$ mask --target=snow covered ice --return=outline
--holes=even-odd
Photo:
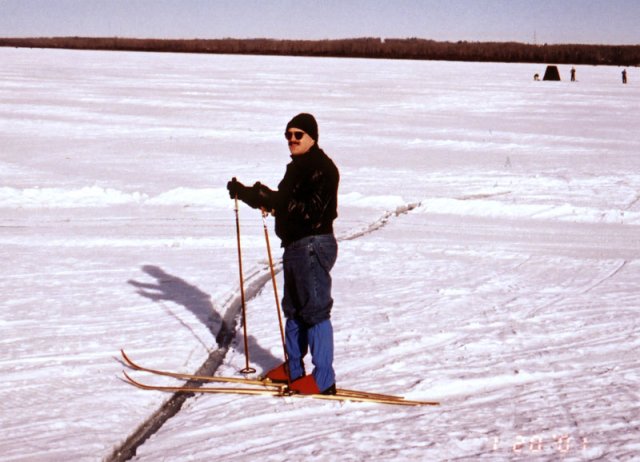
[[[618,67],[577,66],[578,82],[568,82],[569,66],[560,66],[564,82],[533,82],[544,64],[467,63],[39,50],[1,48],[0,81],[1,336],[0,461],[104,460],[171,395],[134,389],[121,380],[120,347],[144,365],[193,373],[218,346],[216,338],[238,288],[234,211],[224,186],[231,177],[276,186],[289,156],[282,134],[287,121],[299,111],[313,112],[320,124],[320,144],[341,169],[340,215],[335,225],[341,248],[334,273],[336,368],[339,386],[441,401],[441,407],[402,408],[379,405],[204,394],[187,400],[181,411],[138,449],[134,461],[283,460],[632,460],[640,457],[640,359],[640,290],[640,111],[640,75],[629,69],[629,85],[621,85]],[[260,372],[277,365],[282,355],[272,288],[267,282],[247,304],[251,364]],[[240,210],[245,274],[264,272],[266,255],[260,214],[244,206]],[[245,365],[240,323],[236,337],[217,374],[233,375]],[[180,381],[131,373],[145,382],[169,385]],[[273,252],[279,256],[278,241],[271,230]]]

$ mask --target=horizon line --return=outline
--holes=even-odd
[[[286,42],[323,42],[349,40],[362,40],[367,39],[380,40],[382,44],[387,40],[421,40],[439,43],[447,43],[456,44],[461,43],[484,44],[497,44],[501,43],[518,44],[533,46],[566,46],[570,45],[591,46],[604,46],[635,47],[640,46],[640,42],[635,44],[625,43],[609,43],[561,42],[546,42],[542,43],[517,41],[518,40],[467,40],[463,39],[455,40],[441,40],[416,36],[396,37],[366,36],[358,36],[334,38],[312,39],[286,38],[258,37],[220,37],[214,38],[210,37],[206,38],[198,37],[166,37],[115,35],[44,35],[42,36],[0,36],[1,40],[23,39],[27,40],[34,39],[118,39],[141,40],[178,41],[203,40],[234,40],[243,41],[262,40]]]

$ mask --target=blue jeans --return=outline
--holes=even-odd
[[[295,379],[303,375],[303,359],[310,348],[314,367],[313,374],[319,389],[324,390],[336,382],[333,367],[333,332],[330,317],[333,301],[331,294],[331,279],[330,272],[336,261],[338,246],[335,238],[331,233],[326,235],[310,236],[294,242],[285,248],[283,259],[284,283],[283,310],[287,319],[286,326],[286,343],[291,378]]]
[[[293,319],[287,319],[285,330],[287,351],[289,359],[290,376],[293,381],[304,376],[303,359],[310,350],[314,367],[312,374],[319,390],[324,391],[335,383],[335,373],[333,367],[333,328],[330,320],[325,320],[311,327]]]

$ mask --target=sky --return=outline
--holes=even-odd
[[[0,37],[51,36],[94,36],[152,38],[223,38],[328,39],[360,37],[401,38],[415,37],[446,41],[514,41],[528,43],[640,44],[640,0],[313,0],[10,0],[0,0]]]

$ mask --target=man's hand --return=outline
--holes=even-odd
[[[270,196],[273,192],[267,187],[258,182],[250,187],[245,186],[234,177],[232,180],[227,183],[227,188],[232,199],[237,198],[253,208],[271,210],[271,205]]]
[[[238,197],[245,191],[246,187],[241,183],[237,181],[236,177],[233,177],[232,180],[227,183],[227,189],[229,192],[230,198],[234,199],[234,198]]]

